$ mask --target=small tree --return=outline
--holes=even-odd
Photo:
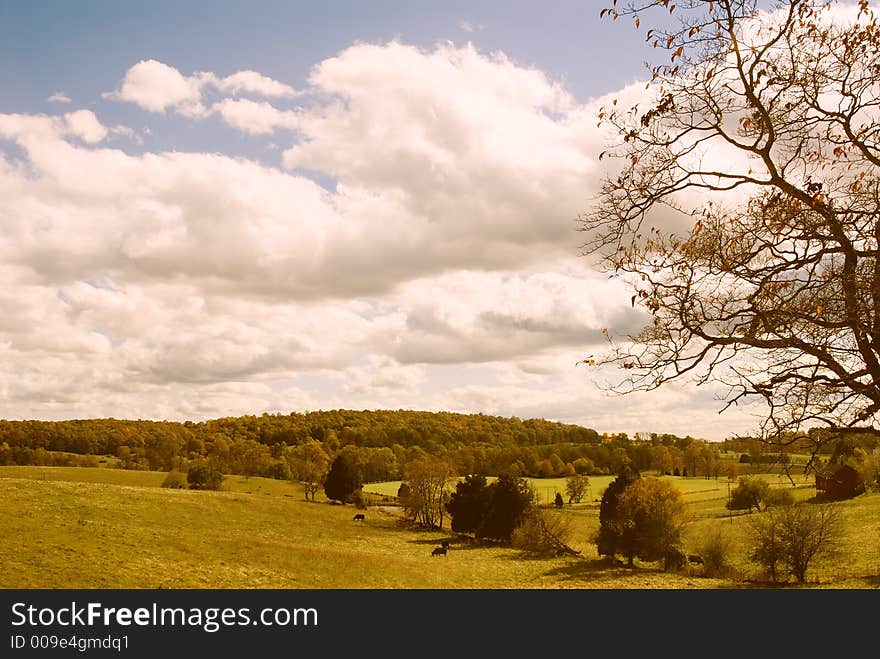
[[[362,483],[356,466],[346,454],[341,454],[333,461],[324,483],[324,490],[328,499],[339,501],[343,503],[361,487]]]
[[[793,506],[774,508],[751,522],[752,543],[751,559],[766,568],[774,583],[778,579],[780,565],[800,583],[804,583],[809,565],[817,556],[833,553],[836,544],[839,540],[842,528],[838,509],[832,505],[819,505],[799,504]]]
[[[482,524],[488,507],[489,495],[489,488],[485,476],[472,474],[467,476],[464,480],[457,483],[455,491],[446,504],[446,509],[452,519],[451,524],[452,530],[461,533],[476,533]]]
[[[601,500],[599,514],[600,527],[595,541],[597,545],[598,553],[613,559],[620,551],[624,543],[624,526],[618,521],[618,501],[623,491],[639,477],[638,473],[626,468],[607,487]]]
[[[583,475],[570,476],[566,481],[566,492],[569,497],[569,502],[579,503],[581,502],[589,487],[590,482],[588,477]]]
[[[663,560],[667,562],[681,555],[681,533],[686,520],[685,506],[679,489],[667,481],[662,481],[656,478],[638,479],[626,487],[619,497],[617,509],[617,523],[621,526],[622,552],[628,557],[631,565],[633,556],[649,562]]]
[[[725,470],[728,481],[737,481],[739,473],[738,463],[734,462],[728,462],[725,466]]]
[[[561,509],[564,505],[564,501],[562,496],[560,492],[556,492],[554,503],[555,507]]]
[[[303,443],[287,449],[284,454],[284,458],[290,470],[290,479],[302,483],[306,500],[315,501],[315,496],[322,486],[327,475],[330,462],[329,457],[319,442],[310,439]]]
[[[527,481],[522,478],[508,475],[502,475],[489,488],[489,496],[486,514],[477,536],[509,543],[515,528],[520,525],[525,516],[534,505],[535,494]]]
[[[190,465],[188,469],[186,478],[190,489],[216,490],[220,488],[223,478],[223,474],[207,462],[195,462]]]
[[[451,470],[448,464],[443,460],[435,458],[426,458],[411,461],[406,464],[405,468],[410,494],[403,503],[408,517],[421,526],[442,528],[447,495],[446,488],[451,476]]]
[[[761,505],[767,502],[769,495],[770,487],[768,482],[758,477],[741,477],[737,486],[731,493],[731,498],[726,507],[732,510],[747,510],[751,512],[752,508],[759,512],[761,511]]]

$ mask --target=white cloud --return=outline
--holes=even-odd
[[[244,70],[223,78],[211,77],[210,84],[220,91],[233,94],[250,93],[266,97],[293,97],[298,94],[292,87],[251,70]]]
[[[298,123],[297,114],[291,111],[282,111],[265,102],[257,102],[246,99],[225,99],[211,106],[212,112],[220,114],[224,121],[230,125],[244,132],[251,134],[268,134],[279,128],[295,129]]]
[[[127,138],[136,144],[141,145],[143,144],[143,138],[133,129],[127,126],[121,125],[115,125],[108,130],[113,137],[120,136]]]
[[[205,82],[198,76],[185,77],[176,69],[161,62],[151,59],[140,61],[128,70],[118,90],[103,94],[106,98],[134,103],[147,110],[154,112],[162,112],[170,108],[188,116],[199,116],[205,113],[205,108],[201,103],[201,88]]]
[[[81,110],[65,114],[64,118],[67,124],[67,133],[75,136],[90,144],[94,144],[101,141],[107,136],[108,132],[107,128],[100,123],[93,112],[86,110]]]
[[[620,430],[624,423],[709,427],[698,413],[673,422],[668,411],[693,399],[686,391],[619,405],[605,402],[575,361],[604,342],[603,326],[620,335],[641,323],[620,284],[593,273],[576,255],[581,241],[574,222],[601,177],[595,158],[606,137],[595,127],[596,103],[579,104],[557,83],[500,55],[445,44],[429,51],[394,43],[353,46],[316,66],[309,79],[310,102],[292,111],[243,97],[206,100],[213,92],[291,98],[293,89],[250,71],[222,78],[204,72],[187,76],[155,59],[134,64],[112,97],[155,111],[171,110],[199,118],[215,114],[234,127],[255,135],[286,129],[285,170],[218,153],[148,152],[136,156],[98,144],[109,136],[138,137],[126,126],[104,127],[89,110],[61,115],[0,115],[0,136],[21,148],[0,157],[0,195],[3,199],[0,272],[7,284],[0,299],[0,417],[93,416],[187,418],[323,407],[401,407],[492,412],[588,421],[601,429]],[[338,183],[330,192],[296,172],[301,168],[319,172]]]
[[[204,117],[211,114],[202,101],[206,90],[213,89],[229,94],[251,93],[266,97],[291,97],[297,94],[292,87],[250,70],[241,71],[226,77],[220,77],[210,72],[197,72],[189,76],[183,75],[178,69],[156,60],[151,59],[138,62],[127,71],[118,90],[104,94],[105,98],[133,103],[151,112],[163,112],[169,109],[193,118]]]
[[[67,104],[71,102],[71,100],[64,92],[60,91],[56,92],[47,98],[47,101],[53,103],[58,103]]]

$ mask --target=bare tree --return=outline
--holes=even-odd
[[[780,567],[784,567],[800,583],[805,582],[808,567],[816,556],[834,554],[840,539],[842,524],[839,510],[834,505],[812,505],[803,503],[798,505],[775,508],[752,520],[751,528],[752,544],[751,558],[765,567],[774,582],[778,580]]]
[[[600,256],[606,269],[633,284],[632,302],[650,314],[650,323],[638,334],[622,341],[610,336],[611,353],[585,362],[615,364],[629,370],[622,391],[652,390],[677,377],[693,377],[698,384],[714,381],[728,385],[725,408],[749,401],[762,401],[760,438],[781,443],[794,442],[809,425],[828,426],[838,432],[871,431],[880,407],[880,25],[866,0],[850,12],[826,0],[785,0],[770,11],[758,11],[754,0],[647,1],[603,10],[604,15],[633,21],[642,30],[653,10],[675,12],[676,28],[647,31],[648,42],[670,56],[653,70],[646,101],[627,109],[614,100],[598,116],[619,137],[603,157],[614,158],[615,170],[603,183],[596,206],[579,220],[589,234],[584,253]]]

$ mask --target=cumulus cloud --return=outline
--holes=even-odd
[[[543,416],[617,430],[625,420],[657,420],[685,400],[673,397],[639,408],[604,402],[575,361],[604,343],[603,327],[617,335],[633,332],[643,323],[619,281],[609,281],[576,257],[581,238],[574,225],[601,175],[595,158],[607,138],[594,126],[598,100],[582,104],[541,71],[517,65],[505,56],[447,44],[427,51],[395,42],[382,45],[357,44],[318,64],[309,76],[308,102],[293,110],[237,95],[281,99],[299,96],[291,87],[248,70],[223,78],[211,73],[186,74],[153,59],[132,65],[112,97],[155,112],[172,111],[199,119],[213,114],[246,133],[288,139],[281,168],[219,153],[151,152],[131,154],[103,143],[109,137],[139,138],[126,126],[106,127],[87,109],[56,116],[0,114],[1,274],[7,283],[0,296],[0,417],[139,416],[146,418],[197,418],[254,412],[339,407],[404,407]],[[336,182],[329,190],[299,173],[317,171]]]
[[[197,72],[187,77],[177,69],[162,62],[151,59],[140,61],[128,69],[118,89],[104,94],[105,98],[133,103],[151,112],[163,112],[169,109],[193,118],[206,116],[211,113],[203,103],[203,94],[210,89],[229,94],[250,93],[266,97],[293,97],[297,92],[290,86],[253,71],[243,70],[226,77],[220,77],[210,72]]]
[[[78,137],[87,143],[92,144],[100,142],[107,136],[108,132],[107,128],[102,125],[93,112],[86,110],[80,110],[63,115],[67,125],[67,133]]]
[[[267,102],[257,102],[247,99],[225,99],[216,103],[212,107],[212,112],[219,114],[227,124],[244,132],[255,135],[272,133],[278,128],[296,129],[298,122],[297,113],[292,111],[283,111],[279,110]]]
[[[104,97],[114,100],[130,102],[152,112],[163,112],[170,107],[183,114],[193,116],[205,114],[205,108],[201,102],[201,88],[206,83],[202,76],[184,76],[175,68],[153,59],[139,61],[127,71],[119,89],[113,92],[104,93]]]
[[[208,77],[208,83],[220,91],[233,94],[250,93],[266,97],[293,97],[298,94],[292,87],[251,70],[244,70],[223,78],[212,75]]]
[[[56,92],[47,98],[47,101],[53,103],[59,103],[66,104],[71,102],[71,100],[64,92],[60,91]]]

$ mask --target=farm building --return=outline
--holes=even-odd
[[[854,497],[864,492],[865,488],[863,480],[858,471],[849,465],[831,464],[817,471],[815,475],[815,484],[817,492],[824,492],[830,499],[845,499]]]

